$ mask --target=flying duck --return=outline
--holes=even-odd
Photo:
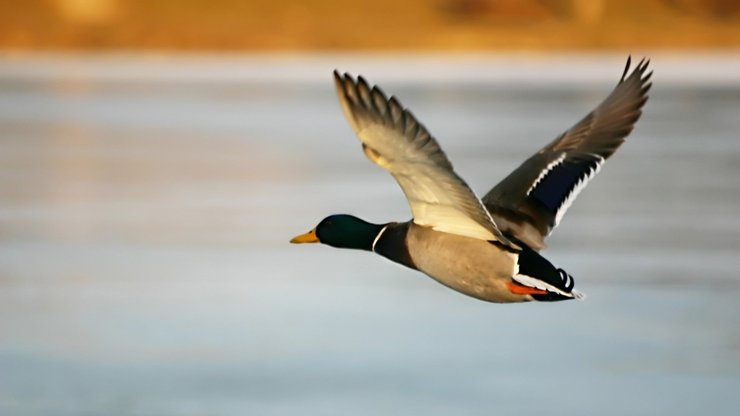
[[[574,289],[574,278],[539,254],[545,246],[545,239],[557,225],[575,198],[623,142],[641,115],[641,109],[647,100],[652,72],[647,72],[649,62],[644,59],[630,72],[629,57],[622,76],[610,95],[584,118],[529,158],[480,199],[459,176],[433,136],[394,95],[388,98],[378,86],[372,86],[363,78],[334,71],[334,80],[343,112],[361,142],[363,151],[371,161],[390,172],[402,189],[410,205],[413,216],[411,221],[374,224],[350,215],[332,215],[323,219],[313,230],[292,239],[291,243],[321,243],[335,247],[370,251],[425,274],[447,287],[481,300],[502,303],[532,301],[554,301],[583,298],[582,294]]]

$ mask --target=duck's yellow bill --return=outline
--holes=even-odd
[[[315,228],[307,233],[299,235],[291,239],[290,242],[295,244],[302,243],[316,243],[320,242],[316,234]]]

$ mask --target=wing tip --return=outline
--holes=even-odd
[[[347,94],[347,85],[348,81],[352,79],[350,74],[345,72],[345,73],[340,72],[338,69],[334,69],[333,76],[336,88],[339,96],[343,99]]]
[[[345,83],[349,81],[353,81],[353,77],[350,73],[341,71],[337,68],[336,67],[333,71],[333,77],[336,83],[344,85]]]
[[[629,71],[631,64],[631,59],[632,59],[631,55],[632,54],[628,55],[627,61],[620,80],[620,83],[624,81]]]
[[[620,79],[619,84],[620,84],[636,76],[640,81],[641,84],[646,84],[650,79],[653,73],[653,70],[650,70],[650,72],[646,72],[650,65],[651,59],[647,57],[643,57],[634,68],[635,69],[631,70],[632,65],[632,56],[628,55],[627,61],[624,68],[623,73]]]

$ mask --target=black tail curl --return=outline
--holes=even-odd
[[[556,293],[548,292],[547,294],[541,295],[532,295],[533,298],[538,301],[557,301],[573,299],[572,297],[567,297]],[[560,275],[566,289],[566,293],[572,293],[575,283],[573,277],[562,269],[558,268],[557,271]]]
[[[524,246],[522,251],[519,254],[518,265],[519,263],[519,274],[527,275],[542,281],[568,294],[572,293],[575,283],[573,277],[562,269],[556,267],[534,250]],[[557,293],[549,292],[547,294],[535,295],[531,295],[536,301],[556,301],[572,299],[574,297],[564,296]]]

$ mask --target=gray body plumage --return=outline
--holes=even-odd
[[[507,285],[518,270],[516,253],[504,250],[493,244],[477,239],[436,231],[428,227],[418,226],[412,223],[406,237],[409,254],[417,269],[444,285],[459,292],[482,300],[494,302],[516,302],[533,300],[531,296],[511,293]]]

